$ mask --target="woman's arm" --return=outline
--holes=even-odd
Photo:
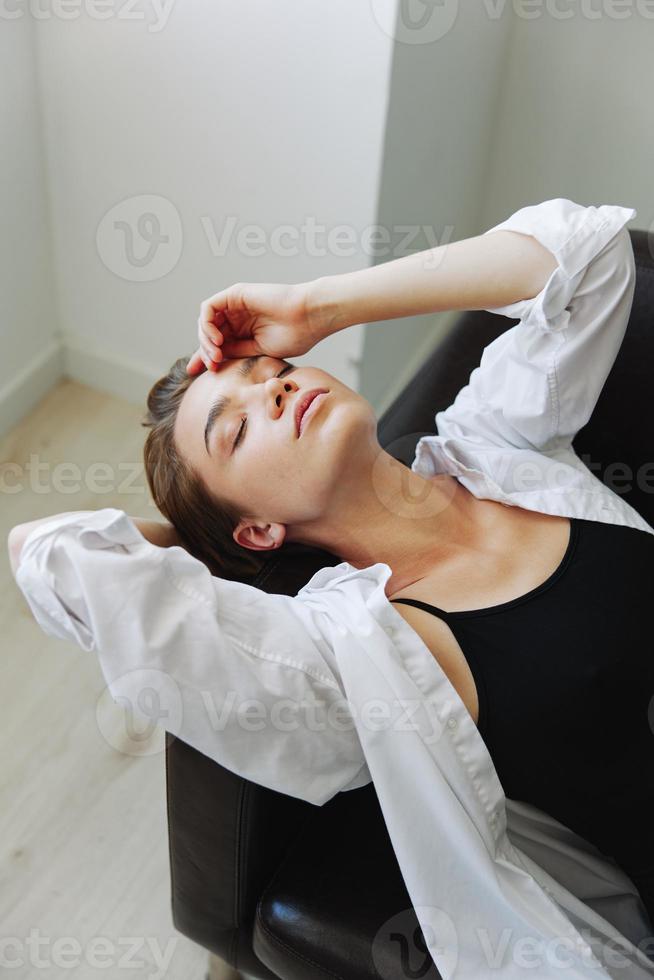
[[[149,725],[157,724],[243,778],[319,805],[364,776],[365,757],[340,682],[332,639],[337,630],[320,601],[320,592],[301,598],[266,592],[246,584],[216,577],[183,547],[160,548],[144,540],[133,521],[120,509],[108,508],[60,518],[35,530],[24,546],[16,580],[36,620],[46,634],[96,652],[111,697]],[[342,571],[323,568],[321,579]],[[340,634],[337,643],[347,643],[346,637]]]
[[[354,324],[449,310],[488,309],[531,298],[538,294],[557,265],[555,256],[533,236],[512,231],[502,230],[446,244],[362,270],[319,278],[306,285],[306,304],[309,319],[330,334]]]
[[[439,440],[461,440],[471,447],[511,446],[541,453],[569,450],[576,433],[588,423],[621,346],[629,323],[636,278],[635,258],[627,223],[637,212],[632,208],[610,205],[584,207],[566,199],[556,199],[518,210],[503,223],[504,228],[538,238],[560,263],[537,297],[489,310],[520,321],[499,335],[484,349],[481,361],[449,407],[435,415],[435,424]],[[533,480],[533,472],[524,471],[526,481]],[[489,239],[500,237],[494,230]]]
[[[443,245],[368,268],[289,285],[258,283],[237,283],[202,302],[198,330],[200,346],[188,361],[187,372],[195,375],[202,364],[213,370],[221,359],[263,354],[281,358],[305,353],[319,341],[353,324],[458,309],[490,309],[536,297],[558,264],[556,256],[532,233],[502,228],[500,224],[478,236]]]
[[[62,512],[58,514],[17,525],[10,530],[7,541],[10,564],[13,576],[15,576],[24,542],[34,528],[58,517],[89,512],[85,511],[76,511],[74,512]],[[174,526],[166,522],[140,518],[131,517],[131,519],[145,539],[158,547],[168,547],[181,544]]]
[[[31,532],[36,527],[49,521],[58,516],[66,516],[77,512],[62,512],[59,514],[23,523],[12,527],[8,535],[7,544],[10,563],[12,574],[15,576],[19,561],[20,555],[24,542]]]

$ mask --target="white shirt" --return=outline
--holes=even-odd
[[[320,569],[293,598],[214,576],[181,547],[159,548],[146,541],[122,509],[107,508],[55,517],[34,529],[24,543],[15,578],[43,631],[95,651],[113,699],[140,712],[142,691],[155,692],[162,726],[236,774],[320,806],[338,792],[374,782],[399,865],[431,955],[444,979],[517,978],[654,978],[654,964],[637,946],[650,931],[635,887],[616,864],[550,816],[529,805],[506,799],[485,743],[454,687],[433,655],[384,594],[392,569],[382,561],[360,570],[346,562]],[[633,299],[636,267],[626,223],[637,211],[620,206],[583,207],[565,198],[523,208],[486,233],[507,228],[533,235],[556,255],[558,265],[537,297],[492,310],[521,320],[492,342],[451,407],[435,416],[439,434],[420,438],[411,469],[427,476],[444,472],[455,475],[475,496],[552,514],[596,520],[654,532],[632,507],[606,486],[577,458],[570,441],[589,418],[623,339]]]

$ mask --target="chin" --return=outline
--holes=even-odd
[[[340,412],[340,418],[335,417],[326,421],[324,432],[317,433],[321,443],[322,459],[331,472],[340,474],[340,479],[353,469],[353,463],[363,463],[369,458],[372,464],[380,448],[377,437],[377,421],[374,415],[356,410]]]

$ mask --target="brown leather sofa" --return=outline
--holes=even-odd
[[[166,735],[167,798],[173,921],[180,932],[256,980],[279,978],[286,980],[384,980],[440,977],[426,950],[384,823],[373,784],[340,794],[321,807],[266,789],[237,776],[179,740]],[[637,264],[636,292],[626,337],[589,423],[576,436],[573,447],[594,473],[654,525],[654,433],[651,389],[654,376],[654,265],[648,232],[630,231]],[[379,444],[409,467],[420,435],[435,432],[434,414],[449,405],[479,362],[484,346],[517,321],[482,311],[465,312],[378,423]],[[342,560],[332,553],[295,545],[271,554],[270,561],[251,584],[270,592],[294,595],[319,568]]]

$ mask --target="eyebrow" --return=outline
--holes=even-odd
[[[204,442],[208,454],[211,455],[208,443],[211,432],[215,424],[231,403],[231,399],[226,397],[220,396],[213,404],[210,409],[208,414],[204,431]],[[244,377],[248,377],[252,372],[256,364],[260,359],[262,355],[255,355],[247,358],[238,367],[238,374]]]

